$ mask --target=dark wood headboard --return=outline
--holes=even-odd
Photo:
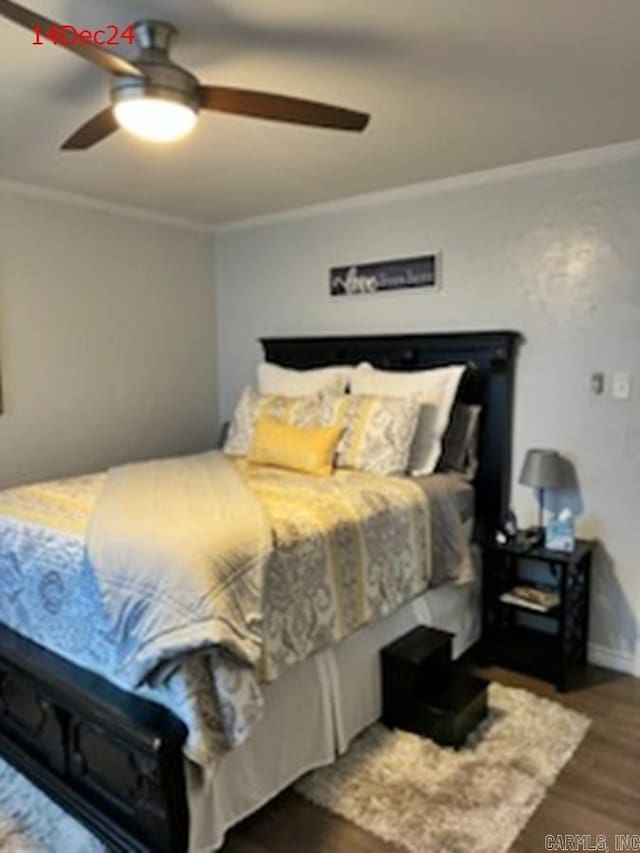
[[[284,366],[302,369],[334,364],[356,364],[365,360],[380,368],[406,370],[416,370],[456,363],[466,363],[469,367],[460,388],[458,399],[483,406],[480,430],[479,466],[475,480],[476,502],[476,540],[481,541],[493,535],[509,507],[511,478],[513,408],[516,358],[521,336],[518,332],[491,331],[491,332],[383,335],[350,337],[266,338],[262,343],[267,360]]]

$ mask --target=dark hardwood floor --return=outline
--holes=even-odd
[[[583,687],[559,695],[552,686],[528,677],[496,668],[479,670],[480,674],[507,685],[522,687],[560,702],[589,716],[593,722],[590,731],[512,848],[513,853],[540,853],[545,850],[545,834],[576,834],[607,837],[609,850],[614,851],[615,834],[640,834],[640,680],[590,666],[586,674]],[[310,803],[292,791],[287,791],[229,833],[223,853],[353,853],[397,853],[397,848]]]

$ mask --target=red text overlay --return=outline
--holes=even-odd
[[[48,41],[64,46],[71,46],[78,44],[104,46],[117,46],[124,43],[132,45],[135,39],[133,25],[121,28],[114,24],[108,25],[101,29],[91,30],[79,30],[72,24],[50,26],[46,31],[37,26],[34,29],[35,37],[32,45],[41,45]]]

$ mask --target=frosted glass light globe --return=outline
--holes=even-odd
[[[197,121],[197,112],[189,106],[179,102],[159,98],[137,97],[123,100],[115,104],[114,109],[115,118],[122,128],[134,135],[151,142],[166,143],[181,139],[192,131]]]

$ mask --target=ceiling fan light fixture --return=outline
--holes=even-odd
[[[114,104],[114,114],[119,125],[131,134],[147,141],[158,143],[168,143],[176,141],[186,136],[194,129],[198,116],[196,109],[189,105],[175,100],[141,95],[142,96],[124,99]]]

